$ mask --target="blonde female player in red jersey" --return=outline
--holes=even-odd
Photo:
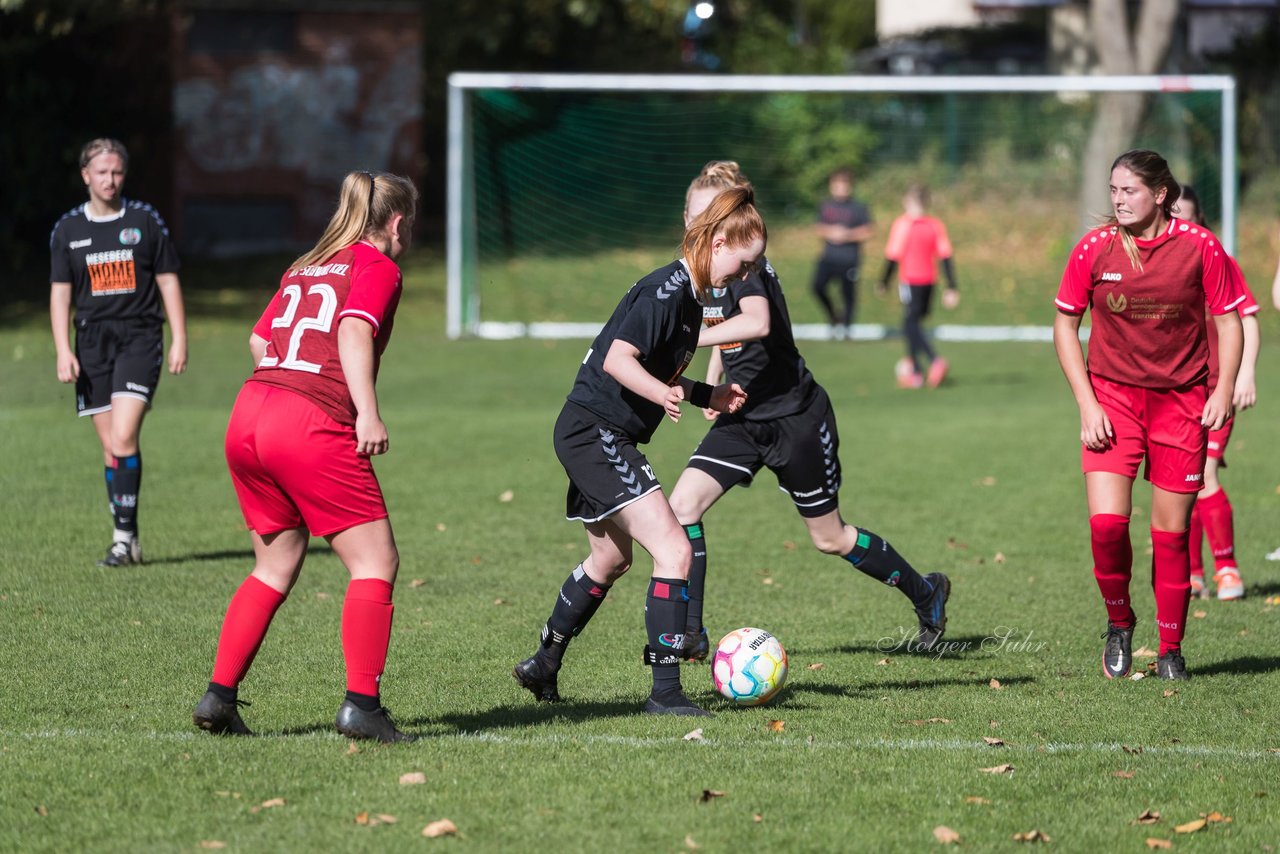
[[[1256,367],[1260,344],[1259,327],[1256,315],[1260,307],[1248,286],[1237,262],[1228,255],[1229,273],[1236,278],[1246,298],[1238,307],[1243,333],[1243,353],[1233,395],[1233,412],[1221,428],[1208,433],[1207,456],[1203,486],[1193,507],[1190,524],[1191,583],[1193,596],[1207,597],[1209,593],[1206,585],[1202,557],[1202,538],[1207,537],[1215,566],[1214,579],[1219,600],[1227,601],[1243,597],[1244,589],[1234,550],[1234,523],[1232,507],[1219,479],[1219,469],[1226,468],[1225,453],[1235,422],[1235,414],[1256,405]],[[1206,224],[1198,195],[1191,186],[1183,184],[1177,206],[1178,218],[1202,229]],[[1210,390],[1216,388],[1218,377],[1216,325],[1207,323],[1210,374],[1207,382]]]
[[[235,490],[253,542],[256,565],[232,598],[222,626],[211,682],[193,715],[196,726],[214,733],[251,734],[239,716],[237,690],[258,651],[275,613],[300,575],[311,535],[324,537],[351,574],[342,614],[342,642],[347,674],[347,694],[337,713],[336,727],[344,736],[390,742],[411,740],[398,729],[381,703],[379,685],[386,661],[393,612],[392,595],[399,559],[382,494],[370,458],[388,452],[388,431],[381,418],[375,388],[380,358],[388,343],[402,287],[400,270],[394,261],[410,248],[418,192],[408,179],[384,173],[351,172],[343,180],[338,207],[316,246],[292,263],[249,339],[256,367],[237,398],[227,430],[225,450]]]
[[[1145,457],[1145,476],[1152,484],[1151,536],[1153,547],[1152,571],[1159,639],[1158,676],[1167,680],[1188,678],[1181,647],[1190,598],[1188,528],[1191,508],[1202,485],[1207,447],[1206,429],[1218,430],[1228,417],[1243,344],[1238,308],[1245,298],[1230,273],[1225,251],[1211,232],[1177,219],[1173,213],[1180,189],[1163,158],[1151,150],[1131,150],[1115,158],[1110,174],[1111,218],[1101,227],[1087,233],[1072,252],[1057,295],[1054,339],[1057,356],[1080,410],[1082,450],[1095,576],[1109,617],[1102,666],[1107,678],[1125,677],[1132,664],[1131,642],[1136,618],[1131,602],[1132,549],[1129,534],[1133,482]],[[1205,312],[1206,302],[1219,335],[1219,384],[1210,394]],[[1078,333],[1084,310],[1093,310],[1087,366]]]

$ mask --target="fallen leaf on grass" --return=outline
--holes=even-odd
[[[1175,689],[1165,689],[1162,693],[1162,697],[1167,698],[1171,697],[1177,694],[1179,692]]]
[[[950,719],[935,717],[936,718],[922,719],[915,719],[903,722],[918,726],[929,724],[948,724],[952,722]]]
[[[1219,811],[1214,811],[1203,817],[1210,823],[1231,822],[1231,817],[1224,817]]]
[[[1134,772],[1119,770],[1112,772],[1112,776],[1117,778],[1124,779],[1132,779],[1134,776]]]
[[[1012,837],[1014,841],[1027,842],[1051,842],[1051,838],[1048,835],[1037,829],[1033,829],[1029,831],[1016,833]]]
[[[807,666],[807,669],[812,670],[819,670],[823,669],[825,665],[821,662],[816,662]]]
[[[506,490],[499,495],[498,500],[503,503],[509,503],[513,501],[514,497],[514,492],[511,490]]]
[[[502,598],[495,598],[493,602],[494,606],[501,606],[507,604],[506,600]]]
[[[370,819],[368,811],[362,811],[356,814],[355,819],[355,823],[362,826],[370,824]]]
[[[995,774],[999,774],[1010,773],[1014,771],[1014,765],[1007,763],[1000,765],[979,769],[981,772]]]
[[[452,821],[446,818],[430,822],[423,829],[422,833],[423,837],[434,838],[447,835],[458,835],[458,829]]]
[[[1170,840],[1159,838],[1147,838],[1145,842],[1149,849],[1172,849],[1172,841]]]
[[[268,799],[260,804],[251,808],[251,813],[257,813],[264,809],[272,808],[285,805],[285,799],[277,797],[277,798]]]
[[[397,821],[397,817],[389,814],[377,814],[374,820],[386,824],[395,824]]]
[[[996,690],[1001,690],[1003,686],[1001,684],[998,679],[992,678],[988,684],[991,689]]]
[[[1155,651],[1143,646],[1133,653],[1135,658],[1156,658],[1158,654]]]
[[[205,849],[222,849],[226,847],[226,843],[220,840],[202,840],[199,844],[200,848]]]
[[[360,751],[355,741],[351,741],[347,750],[346,751],[346,755],[351,755],[356,754]]]
[[[1124,753],[1132,755],[1138,755],[1143,753],[1144,748],[1140,746],[1138,747],[1131,747],[1122,744],[1121,747]]]
[[[940,825],[934,828],[933,833],[936,840],[942,844],[957,844],[961,841],[960,836],[956,831],[949,827]]]
[[[968,544],[960,541],[953,537],[949,537],[946,542],[946,548],[954,550],[963,550],[969,548]]]
[[[702,741],[704,740],[702,728],[697,728],[683,735],[683,740],[688,741]]]
[[[435,527],[437,532],[444,532],[448,529],[444,523],[437,523]]]
[[[1197,610],[1192,613],[1192,617],[1199,619],[1203,619],[1207,617],[1207,611],[1197,609]]]
[[[331,595],[326,592],[320,591],[315,593],[315,597],[317,600],[324,601],[331,599]]]
[[[885,666],[891,664],[891,659],[886,657],[886,658],[880,660],[876,662],[876,666]]]
[[[1207,824],[1206,819],[1201,818],[1179,825],[1175,826],[1175,832],[1181,834],[1187,834],[1196,832],[1204,828]]]
[[[762,584],[769,585],[773,585],[775,580],[771,577],[766,577],[762,579]]]
[[[998,564],[1002,564],[1006,563],[1006,557],[1003,552],[997,552],[993,559],[994,563]]]
[[[409,772],[400,776],[399,781],[400,785],[426,784],[426,779],[425,772]]]
[[[996,485],[997,481],[994,476],[985,476],[979,481],[977,483],[983,486],[990,487]]]
[[[687,834],[684,840],[684,844],[687,849],[695,851],[700,850],[701,846],[694,840],[691,834]]]
[[[412,588],[417,588],[422,586],[426,583],[424,579],[419,578],[411,579],[409,586]]]
[[[794,552],[797,548],[796,542],[788,540],[783,542],[783,546],[785,550]]]
[[[1153,824],[1159,821],[1161,815],[1159,811],[1154,811],[1147,809],[1142,812],[1137,818],[1134,823],[1141,824]]]
[[[1129,678],[1132,681],[1138,681],[1144,679],[1146,675],[1144,672],[1139,671],[1132,674]]]
[[[966,804],[985,805],[989,805],[993,802],[986,798],[979,796],[969,796],[964,799]]]
[[[1004,746],[1005,744],[1004,740],[999,738],[983,736],[983,741],[989,746]]]
[[[755,813],[753,816],[753,823],[761,823],[763,820],[763,816],[759,813]]]
[[[35,812],[41,817],[48,817],[48,809],[43,805],[37,805],[35,808]]]
[[[701,794],[699,800],[704,803],[708,802],[716,798],[725,797],[727,793],[723,791],[707,789],[704,789]]]
[[[773,732],[783,732],[785,727],[785,721],[776,719],[770,719],[767,724],[768,729]]]

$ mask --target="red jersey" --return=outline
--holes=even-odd
[[[1253,315],[1261,309],[1254,296],[1248,287],[1241,270],[1234,258],[1227,256],[1228,266],[1228,274],[1235,278],[1245,298],[1236,308],[1241,318]],[[1219,374],[1218,345],[1218,334],[1216,324],[1209,320],[1206,325],[1208,348],[1208,358],[1209,372],[1208,385],[1211,390],[1216,387]]]
[[[892,225],[885,251],[886,258],[899,263],[899,277],[901,282],[910,285],[927,285],[937,281],[936,260],[950,258],[952,254],[952,248],[944,225],[936,218],[925,216],[914,218],[904,214],[896,218]]]
[[[279,290],[252,331],[268,341],[265,355],[248,380],[289,389],[311,400],[340,423],[353,426],[357,415],[339,358],[338,325],[344,316],[358,317],[374,326],[375,377],[382,352],[388,343],[401,291],[401,274],[396,264],[371,244],[361,241],[334,254],[323,263],[285,272]]]
[[[1206,229],[1174,218],[1157,238],[1136,240],[1140,266],[1133,266],[1113,225],[1090,231],[1081,239],[1066,266],[1055,303],[1062,312],[1077,315],[1092,307],[1092,332],[1088,348],[1088,370],[1111,381],[1149,389],[1178,388],[1205,383],[1208,377],[1208,350],[1204,304],[1213,315],[1235,311],[1245,298],[1236,281],[1228,272],[1227,257],[1216,237]]]

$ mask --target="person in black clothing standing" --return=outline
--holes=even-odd
[[[769,467],[803,519],[816,549],[843,558],[864,574],[902,592],[913,604],[919,628],[914,631],[904,628],[900,643],[909,650],[929,651],[945,633],[950,582],[944,573],[920,574],[876,533],[845,523],[838,506],[841,472],[837,423],[829,397],[810,372],[796,347],[782,287],[768,260],[762,259],[759,269],[728,286],[713,287],[706,298],[700,346],[714,346],[707,377],[708,382],[719,382],[723,373],[747,392],[746,404],[733,414],[705,413],[716,422],[693,453],[671,494],[670,504],[692,547],[686,629],[688,657],[703,660],[711,648],[702,620],[708,557],[702,516],[734,485],[750,486],[760,469]],[[694,181],[686,197],[685,220],[697,215],[708,201],[727,187],[751,187],[733,161],[711,161]]]
[[[653,556],[653,572],[646,601],[644,662],[652,667],[653,690],[643,709],[648,713],[691,716],[709,715],[683,695],[678,668],[684,653],[690,547],[640,446],[648,442],[665,414],[676,422],[682,401],[728,413],[740,409],[747,397],[738,385],[706,385],[682,377],[696,350],[706,294],[746,275],[763,254],[767,235],[750,189],[734,189],[717,197],[684,231],[683,257],[648,274],[629,289],[588,351],[554,429],[554,447],[569,479],[565,518],[585,524],[591,553],[562,584],[534,655],[514,666],[513,677],[539,701],[559,701],[557,678],[568,643],[584,629],[612,585],[631,566],[634,540]]]
[[[814,294],[823,307],[831,324],[833,338],[844,338],[849,334],[856,307],[861,258],[861,244],[872,236],[871,216],[866,205],[852,198],[853,174],[852,169],[842,168],[832,172],[828,178],[829,196],[819,207],[816,231],[825,243],[817,264],[812,285]],[[838,314],[828,294],[828,287],[833,278],[840,281],[842,309]]]
[[[138,513],[142,463],[139,440],[143,419],[153,401],[164,358],[163,324],[166,314],[172,330],[166,365],[172,374],[182,374],[187,365],[185,313],[178,275],[179,261],[167,228],[159,213],[147,203],[122,198],[122,189],[128,166],[128,152],[118,140],[103,138],[89,141],[80,152],[80,171],[90,198],[59,218],[51,233],[51,326],[57,357],[57,377],[62,383],[75,383],[77,414],[91,417],[104,453],[105,479],[114,521],[113,542],[99,566],[126,566],[143,562],[138,533]],[[73,300],[75,335],[74,349],[68,331]]]

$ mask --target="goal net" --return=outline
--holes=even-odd
[[[794,323],[825,335],[825,318],[807,292],[820,243],[813,230],[816,207],[826,195],[828,172],[845,165],[855,169],[855,197],[868,204],[878,228],[876,238],[864,244],[863,291],[879,273],[885,236],[909,184],[929,185],[936,210],[953,234],[971,325],[1046,322],[1019,305],[1050,302],[1068,249],[1082,229],[1081,161],[1099,98],[1110,92],[1144,92],[1144,120],[1129,147],[1151,147],[1166,156],[1180,181],[1196,185],[1206,214],[1230,250],[1235,245],[1235,85],[1230,77],[772,77],[454,73],[449,80],[448,201],[448,335],[578,337],[593,335],[631,282],[679,254],[684,192],[703,164],[712,159],[736,159],[753,182],[770,230],[769,259],[786,282]],[[1090,213],[1106,214],[1106,194]],[[876,336],[876,324],[867,324],[862,337]]]

